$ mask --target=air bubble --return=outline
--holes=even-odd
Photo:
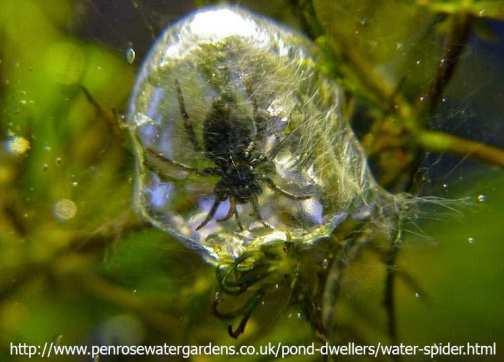
[[[421,63],[421,60],[417,60],[416,63],[418,65],[422,64]]]
[[[486,195],[482,194],[478,195],[477,198],[478,202],[482,203],[486,201],[487,199]]]
[[[77,211],[77,207],[75,203],[71,200],[69,199],[62,199],[57,202],[56,203],[54,207],[54,214],[56,218],[62,221],[66,221],[71,219],[76,216]]]
[[[164,35],[154,46],[140,71],[129,105],[128,127],[134,140],[138,167],[135,176],[135,208],[150,222],[199,252],[209,262],[234,259],[267,243],[294,242],[311,246],[328,236],[363,205],[371,205],[370,219],[390,198],[377,185],[366,163],[366,158],[352,130],[341,116],[343,91],[339,85],[324,78],[316,64],[321,60],[307,39],[264,18],[235,7],[211,7],[188,16],[165,31]],[[227,119],[221,126],[208,116],[215,114]],[[317,102],[318,90],[324,88],[325,101]],[[209,177],[204,169],[213,169],[214,177]],[[180,200],[185,200],[185,206],[181,207]],[[297,107],[301,99],[304,107]],[[249,143],[251,151],[244,148]]]
[[[324,258],[322,262],[322,267],[323,269],[327,269],[327,268],[329,264],[329,263],[328,259]]]
[[[133,64],[134,60],[135,62],[136,53],[134,49],[130,47],[126,51],[126,60],[129,64]]]
[[[467,240],[469,244],[473,244],[475,241],[476,240],[472,237],[468,237]]]

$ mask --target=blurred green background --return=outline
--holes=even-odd
[[[115,111],[123,113],[136,71],[160,29],[206,2],[163,0],[119,0],[0,0],[0,232],[0,361],[25,361],[26,357],[9,355],[10,342],[36,344],[56,340],[63,344],[205,344],[209,342],[224,344],[281,342],[306,345],[316,339],[305,315],[288,302],[289,288],[271,294],[257,309],[244,334],[237,341],[227,336],[227,324],[211,314],[211,302],[216,291],[215,272],[199,256],[139,219],[131,208],[134,162],[128,135],[113,122]],[[498,359],[504,344],[504,175],[502,169],[462,155],[425,152],[416,166],[421,172],[421,194],[464,200],[453,210],[431,210],[409,227],[397,265],[412,274],[425,291],[413,290],[399,280],[396,294],[399,339],[409,344],[497,342]],[[504,148],[504,22],[504,1],[319,1],[314,2],[319,19],[330,39],[342,37],[386,79],[397,85],[406,99],[414,99],[433,79],[447,25],[442,17],[462,10],[476,18],[457,71],[443,94],[443,100],[427,121],[431,128]],[[386,341],[385,318],[382,307],[384,266],[376,255],[366,250],[348,266],[335,312],[342,340]],[[357,94],[357,104],[352,120],[357,133],[364,138],[373,130],[367,122],[375,114],[365,90],[342,69],[353,67],[342,57],[328,60],[328,65],[350,94]],[[296,10],[301,1],[240,1],[244,6],[302,30],[307,28]],[[99,112],[82,91],[83,85],[103,109]],[[383,160],[374,158],[373,165],[383,175]],[[135,49],[136,59],[127,58],[128,48]],[[200,356],[193,360],[219,359]],[[102,361],[122,360],[102,357]],[[395,159],[389,157],[391,169]]]

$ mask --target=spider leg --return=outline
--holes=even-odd
[[[217,197],[216,197],[210,209],[205,218],[196,228],[196,230],[198,230],[202,228],[211,221],[215,214],[222,200]]]
[[[108,111],[102,107],[98,101],[94,97],[88,89],[84,86],[80,84],[80,88],[84,95],[86,99],[95,109],[98,115],[102,118],[107,121],[112,128],[115,134],[120,138],[122,138],[122,130],[127,127],[122,121],[116,109],[114,108],[110,111]]]
[[[272,228],[272,226],[265,221],[264,220],[261,215],[260,212],[257,196],[255,196],[251,198],[251,202],[254,212],[254,213],[263,226],[267,227],[268,228]]]
[[[186,109],[183,94],[180,85],[179,81],[175,78],[175,86],[177,94],[177,99],[179,106],[180,112],[182,116],[184,123],[184,127],[191,142],[193,146],[195,151],[201,151],[201,147],[197,141],[195,133],[193,128],[192,123]]]
[[[235,218],[237,223],[240,230],[243,231],[244,229],[241,222],[238,212],[238,208],[236,207],[235,206],[234,212]]]
[[[147,148],[148,153],[155,158],[161,161],[166,162],[181,169],[185,171],[194,173],[203,176],[217,175],[219,171],[217,168],[205,168],[201,170],[184,164],[180,162],[173,160],[150,148]]]
[[[291,199],[296,200],[303,200],[311,198],[314,195],[297,195],[285,190],[277,185],[269,178],[264,178],[264,180],[271,189]]]
[[[217,220],[217,221],[222,222],[228,220],[234,215],[239,228],[243,231],[243,227],[240,220],[237,208],[236,199],[232,196],[228,199],[230,199],[230,205],[227,213],[224,217]]]
[[[223,217],[219,219],[216,220],[220,222],[221,222],[229,220],[235,213],[236,211],[236,199],[235,201],[234,197],[230,197],[230,205],[227,214]]]

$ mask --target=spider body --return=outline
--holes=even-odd
[[[231,97],[226,100],[220,99],[214,102],[211,110],[204,123],[204,132],[203,132],[205,155],[216,164],[216,172],[221,178],[217,185],[216,190],[228,194],[239,203],[246,203],[253,197],[259,195],[262,191],[259,180],[262,176],[257,167],[265,161],[265,156],[256,151],[257,128],[255,119],[232,114],[231,110],[237,106]]]
[[[308,199],[311,195],[296,195],[289,192],[276,185],[271,178],[274,174],[275,167],[272,160],[281,147],[276,147],[267,155],[258,151],[257,145],[259,138],[258,125],[265,120],[260,115],[254,103],[254,116],[250,116],[236,111],[238,107],[235,98],[224,93],[214,101],[208,114],[203,123],[203,147],[199,144],[189,115],[186,109],[184,98],[179,82],[175,79],[175,85],[180,113],[184,122],[184,128],[194,150],[204,153],[205,157],[212,161],[216,166],[200,170],[173,160],[151,150],[151,154],[182,169],[204,176],[214,175],[220,177],[214,188],[214,201],[204,220],[197,226],[196,230],[203,228],[214,216],[220,204],[225,200],[229,200],[229,208],[226,216],[216,221],[226,221],[234,215],[239,228],[243,230],[236,205],[250,203],[257,218],[265,227],[271,227],[262,218],[259,209],[258,197],[263,193],[263,184],[291,199],[299,200]]]

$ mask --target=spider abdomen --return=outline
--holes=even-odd
[[[227,102],[223,105],[221,101],[217,101],[212,104],[210,112],[204,122],[203,129],[203,133],[204,147],[206,155],[217,164],[222,165],[231,164],[233,160],[240,161],[245,158],[246,151],[253,142],[256,135],[254,121],[246,116],[233,114],[231,107],[236,106],[231,102]]]

